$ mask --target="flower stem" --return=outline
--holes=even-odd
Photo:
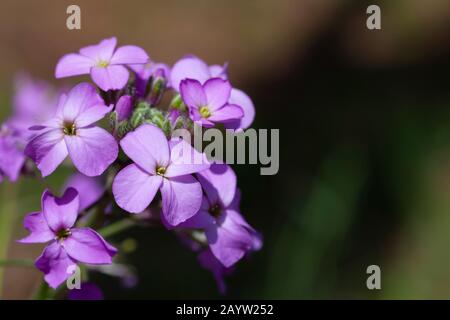
[[[131,219],[123,219],[114,223],[102,228],[97,231],[104,237],[109,237],[132,227],[136,225],[135,221]]]

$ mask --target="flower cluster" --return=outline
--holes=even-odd
[[[100,270],[98,265],[110,265],[114,256],[122,253],[103,239],[104,230],[126,220],[129,225],[149,225],[149,221],[160,223],[173,232],[194,251],[198,252],[200,264],[212,272],[217,281],[221,292],[225,291],[224,277],[232,271],[236,262],[262,247],[262,237],[245,220],[239,210],[240,192],[237,186],[237,178],[232,168],[226,164],[213,162],[187,141],[172,134],[177,129],[193,130],[194,125],[205,128],[218,127],[239,130],[247,129],[253,122],[255,111],[251,99],[242,91],[233,87],[228,79],[227,66],[209,65],[195,56],[185,56],[172,66],[152,61],[142,48],[130,45],[118,47],[116,38],[110,38],[62,57],[56,65],[55,78],[90,75],[93,84],[85,82],[58,91],[46,84],[22,76],[17,86],[13,115],[0,127],[0,181],[5,177],[15,182],[21,174],[32,175],[36,166],[43,178],[51,175],[58,167],[72,164],[76,171],[63,188],[61,197],[55,196],[49,189],[43,192],[40,211],[28,214],[24,220],[24,226],[30,233],[20,243],[49,243],[36,262],[36,267],[45,274],[45,281],[55,289],[71,275],[68,271],[79,264],[87,264],[93,270]]]

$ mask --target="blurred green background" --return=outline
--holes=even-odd
[[[117,36],[120,44],[135,44],[144,47],[153,59],[171,64],[187,53],[196,54],[212,64],[228,61],[231,82],[252,96],[257,112],[254,128],[280,128],[280,173],[275,176],[259,176],[259,166],[235,166],[243,193],[242,212],[250,223],[264,235],[264,247],[247,261],[239,263],[234,274],[227,279],[229,286],[228,298],[300,299],[333,298],[404,299],[450,298],[450,71],[450,6],[447,0],[412,0],[378,1],[345,0],[153,1],[99,1],[3,0],[0,5],[0,69],[0,120],[10,113],[13,78],[18,72],[24,71],[57,84],[74,83],[82,78],[57,81],[52,76],[58,57],[113,35]],[[125,289],[117,279],[96,273],[93,278],[104,291],[106,298],[219,298],[212,275],[198,265],[195,255],[184,247],[173,234],[161,228],[132,229],[114,240],[137,239],[137,248],[127,258],[135,266],[139,280],[137,287]],[[59,189],[69,172],[63,168],[46,181],[23,178],[15,185],[4,183],[0,185],[0,258],[35,259],[43,247],[18,245],[13,241],[25,234],[20,221],[25,213],[38,209],[41,191],[48,185]],[[28,298],[42,275],[32,268],[0,268],[2,298]],[[83,29],[69,32],[65,26],[67,6],[74,3],[81,7]],[[381,6],[382,30],[370,32],[366,27],[366,8],[370,3]],[[366,267],[373,264],[380,265],[382,290],[369,291],[366,287]]]

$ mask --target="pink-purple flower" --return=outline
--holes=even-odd
[[[222,66],[218,65],[209,66],[202,60],[195,56],[189,55],[176,62],[172,68],[170,78],[171,85],[176,91],[180,91],[180,85],[183,80],[188,79],[198,80],[202,85],[209,79],[217,77],[224,79],[228,79],[227,70],[227,65]],[[228,103],[240,106],[242,109],[244,114],[242,118],[225,123],[225,127],[231,129],[246,129],[251,125],[255,117],[255,108],[253,103],[249,96],[244,91],[232,87]]]
[[[123,46],[116,49],[117,39],[113,37],[111,38],[102,40],[99,44],[85,47],[79,50],[79,53],[74,53],[68,54],[62,57],[57,64],[55,74],[56,78],[61,78],[86,74],[90,74],[92,79],[102,90],[106,91],[112,89],[122,89],[126,84],[129,78],[129,72],[125,66],[136,64],[144,64],[148,62],[149,58],[146,52],[141,48],[136,46],[130,45]]]
[[[15,130],[7,125],[2,125],[4,126],[0,126],[0,183],[5,175],[10,181],[14,182],[17,180],[21,170],[25,162],[25,157],[23,153],[23,148],[22,141],[21,137],[15,134]]]
[[[240,106],[228,103],[232,87],[229,82],[221,78],[211,78],[202,85],[199,81],[190,79],[181,80],[180,89],[181,97],[186,105],[189,109],[191,119],[195,122],[200,124],[205,127],[212,127],[217,123],[223,123],[232,122],[238,120],[244,116],[243,110]]]
[[[226,267],[230,267],[243,257],[248,252],[261,249],[262,243],[261,237],[244,219],[239,211],[240,193],[237,189],[236,184],[236,176],[233,170],[227,164],[213,164],[209,169],[196,174],[202,186],[205,193],[201,207],[198,213],[193,217],[182,224],[183,227],[204,229],[212,254]]]
[[[69,155],[76,168],[86,176],[97,176],[103,173],[110,164],[118,157],[118,144],[112,135],[102,128],[93,125],[112,110],[112,105],[107,107],[92,85],[85,83],[81,83],[73,88],[67,95],[61,96],[55,116],[41,125],[30,128],[39,132],[29,143],[25,150],[25,154],[34,160],[44,177],[52,173],[63,161]]]
[[[145,124],[129,133],[121,140],[120,145],[125,153],[134,163],[127,166],[118,173],[113,183],[113,194],[118,205],[123,209],[132,213],[140,213],[150,204],[159,189],[162,197],[162,209],[163,217],[169,225],[175,226],[195,215],[200,207],[202,199],[202,192],[200,184],[191,174],[208,169],[209,164],[204,155],[199,153],[182,139],[174,139],[168,141],[162,130],[153,125]]]
[[[102,264],[112,264],[112,257],[118,252],[115,248],[109,244],[96,232],[89,228],[78,228],[74,226],[78,215],[80,202],[77,190],[69,187],[61,198],[56,197],[47,190],[43,193],[41,203],[41,211],[28,214],[25,218],[24,223],[24,227],[31,233],[26,237],[18,241],[24,243],[48,243],[42,254],[36,261],[36,267],[45,274],[45,280],[52,288],[56,288],[69,277],[75,266],[78,262],[95,265]]]

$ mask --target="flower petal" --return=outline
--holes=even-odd
[[[81,55],[91,58],[97,62],[101,60],[106,61],[110,61],[117,43],[117,39],[114,37],[106,39],[101,41],[97,44],[88,46],[83,48],[79,51]]]
[[[62,107],[62,117],[64,121],[74,121],[77,127],[83,127],[91,124],[103,118],[105,114],[111,111],[112,107],[106,107],[103,100],[97,92],[95,87],[91,84],[87,83],[80,83],[73,88],[68,94]]]
[[[241,129],[246,129],[251,126],[255,117],[255,107],[252,101],[248,95],[244,91],[234,88],[231,91],[230,99],[227,101],[231,104],[234,104],[240,106],[244,112],[244,116],[241,119],[225,123],[225,127],[228,129],[232,129],[236,130]]]
[[[77,172],[70,177],[66,183],[64,188],[67,189],[69,186],[75,189],[79,192],[80,205],[79,212],[83,211],[97,201],[103,194],[105,190],[101,183],[101,177],[89,177]]]
[[[228,67],[228,63],[223,64],[225,65],[213,65],[209,66],[209,70],[211,78],[212,77],[218,77],[227,80],[228,77],[227,72]]]
[[[207,170],[197,173],[197,177],[211,204],[220,203],[225,208],[231,204],[236,194],[237,183],[237,179],[236,175],[230,166],[226,164],[219,164],[215,163]]]
[[[127,83],[129,76],[129,72],[124,66],[120,65],[110,65],[106,67],[96,67],[98,66],[92,68],[90,73],[93,80],[103,91],[107,91],[111,89],[115,90],[116,89],[122,89]]]
[[[117,253],[117,249],[109,244],[95,231],[89,228],[75,228],[71,230],[71,235],[63,241],[63,245],[68,255],[72,258],[83,263],[94,264],[112,264],[112,257]]]
[[[209,121],[218,122],[227,122],[236,120],[242,118],[244,115],[242,108],[240,106],[228,104],[224,106],[224,107],[214,111],[210,117],[208,119]]]
[[[234,220],[227,217],[227,211],[225,211],[221,222],[218,227],[214,227],[206,229],[206,236],[210,245],[210,249],[217,259],[226,267],[230,267],[243,257],[247,252],[253,248],[253,240],[249,232],[242,226],[236,223]]]
[[[182,59],[175,63],[171,70],[170,81],[172,86],[175,90],[180,91],[180,85],[181,81],[188,78],[193,79],[198,81],[202,84],[208,79],[210,78],[210,74],[208,65],[205,62],[194,56],[189,56]]]
[[[172,226],[176,226],[181,223],[194,216],[200,208],[202,200],[202,192],[201,187],[195,178],[190,175],[186,175],[164,180],[161,189],[162,200],[163,202],[162,211],[168,224]]]
[[[19,141],[15,138],[11,136],[0,137],[0,172],[4,173],[8,177],[10,181],[16,181],[19,175],[25,161],[25,157],[24,153],[22,149],[24,147],[19,148]]]
[[[166,170],[165,177],[173,177],[185,175],[203,171],[209,168],[210,164],[206,157],[204,153],[199,152],[188,143],[180,138],[173,138],[169,144],[171,148],[170,153],[170,163]]]
[[[168,142],[166,137],[162,130],[155,126],[149,124],[145,124],[140,126],[134,131],[127,134],[120,142],[122,148],[126,155],[130,158],[143,169],[149,173],[154,174],[157,166],[162,166],[167,167],[169,164],[170,155]]]
[[[161,176],[151,175],[147,173],[134,164],[131,164],[120,171],[115,178],[113,184],[112,189],[116,203],[123,209],[132,213],[140,213],[146,209],[155,196],[162,183],[163,178]]]
[[[89,74],[91,67],[95,66],[95,61],[85,56],[78,54],[70,53],[72,54],[67,54],[62,57],[58,62],[55,71],[55,78],[61,78],[85,74]]]
[[[219,78],[212,78],[207,80],[203,86],[203,89],[206,95],[208,104],[210,111],[215,111],[223,106],[227,103],[230,96],[231,88],[229,81]]]
[[[141,48],[137,46],[132,45],[123,46],[118,48],[114,53],[110,61],[111,64],[144,64],[149,61],[149,57],[145,51]]]
[[[79,198],[77,190],[73,188],[68,188],[61,198],[55,197],[51,192],[47,190],[44,192],[41,200],[42,204],[42,212],[50,229],[54,232],[58,232],[58,231],[71,228],[75,224],[79,211]]]
[[[72,269],[76,266],[76,262],[72,260],[58,242],[54,241],[46,247],[40,257],[36,260],[35,264],[37,268],[45,274],[44,280],[49,284],[50,288],[51,287],[55,289],[70,276],[74,269]]]
[[[28,230],[30,233],[28,236],[18,241],[18,242],[23,243],[46,243],[54,238],[54,233],[49,227],[45,218],[42,212],[33,212],[24,217],[24,228]]]
[[[244,113],[244,115],[241,119],[226,123],[224,127],[231,129],[245,129],[249,127],[253,123],[255,116],[255,108],[253,103],[249,96],[245,93],[239,89],[233,88],[231,91],[229,102],[231,104],[237,105],[241,107]]]
[[[52,173],[63,161],[67,157],[68,153],[64,139],[64,135],[61,129],[52,129],[46,131],[32,139],[25,148],[25,154],[34,161],[41,172],[43,177],[45,177]]]
[[[66,135],[64,139],[66,143],[70,158],[77,169],[86,176],[99,176],[115,161],[118,155],[118,146],[116,141],[113,136],[104,129],[99,127],[86,127],[88,128],[77,129],[76,135]]]
[[[203,88],[198,80],[187,79],[182,81],[181,80],[180,89],[180,93],[183,100],[186,105],[190,108],[194,108],[196,109],[202,106],[207,106],[207,99]]]
[[[117,112],[117,118],[118,122],[128,119],[131,115],[133,111],[133,98],[129,95],[124,95],[119,98],[119,99],[116,104],[115,109],[116,114]]]

